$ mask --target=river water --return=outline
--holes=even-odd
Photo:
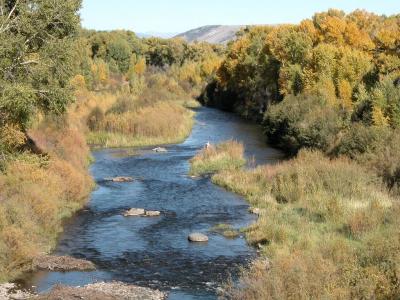
[[[97,188],[92,194],[87,207],[66,223],[64,231],[59,240],[55,254],[87,259],[95,263],[99,270],[92,272],[37,272],[28,276],[25,285],[42,292],[59,283],[76,286],[81,286],[90,282],[116,280],[143,286],[161,289],[169,292],[169,299],[217,299],[216,292],[219,286],[231,276],[235,277],[240,267],[246,265],[255,255],[255,251],[247,245],[244,238],[230,239],[209,232],[210,228],[220,223],[227,223],[237,228],[245,226],[254,221],[255,217],[248,213],[248,205],[243,199],[212,184],[208,178],[188,178],[189,160],[207,142],[216,143],[229,139],[234,139],[244,143],[247,157],[255,164],[274,163],[283,157],[279,151],[267,146],[260,128],[256,125],[244,121],[232,114],[208,108],[197,109],[196,123],[189,138],[182,144],[167,146],[168,153],[155,153],[148,149],[108,149],[93,152],[96,162],[91,166],[91,173],[97,183]],[[145,218],[124,218],[121,213],[132,207],[163,211],[161,217]],[[206,233],[209,237],[209,242],[205,244],[190,244],[187,239],[188,234],[193,231]],[[104,178],[115,176],[133,176],[136,180],[131,183],[121,183],[105,182]]]

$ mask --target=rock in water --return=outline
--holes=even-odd
[[[191,242],[206,242],[208,241],[208,237],[205,235],[201,233],[192,233],[188,236],[188,240]]]
[[[160,211],[145,211],[145,216],[151,217],[160,216],[161,212],[160,214]]]
[[[132,208],[128,210],[123,214],[125,217],[136,216],[141,216],[145,214],[145,210],[141,208]]]
[[[131,177],[123,176],[119,176],[117,177],[110,177],[104,178],[104,181],[119,182],[131,182],[135,180]]]
[[[133,178],[132,177],[128,177],[118,176],[120,177],[115,177],[111,180],[114,182],[132,182],[133,180]]]
[[[68,271],[91,271],[96,269],[95,265],[91,262],[86,260],[73,258],[74,257],[63,256],[44,255],[34,258],[32,264],[32,268],[35,270],[61,271],[63,272]]]
[[[151,150],[155,151],[153,152],[167,152],[167,149],[162,147],[157,147]]]

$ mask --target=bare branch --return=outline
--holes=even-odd
[[[37,64],[40,62],[38,60],[27,60],[29,61],[21,62],[20,65]]]

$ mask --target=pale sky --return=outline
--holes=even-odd
[[[193,1],[185,0],[83,0],[83,8],[81,12],[84,27],[90,29],[104,30],[119,29],[128,29],[137,32],[152,32],[179,33],[205,25],[241,25],[264,24],[295,23],[310,17],[316,12],[324,11],[330,8],[337,8],[349,12],[361,8],[379,14],[400,14],[400,0],[333,0],[329,1],[319,0],[304,0],[300,1],[290,0],[200,0]]]

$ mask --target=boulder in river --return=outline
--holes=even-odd
[[[136,216],[141,216],[145,215],[145,210],[142,208],[132,208],[128,210],[123,214],[125,217]]]
[[[208,237],[205,235],[204,234],[195,232],[196,233],[192,233],[188,236],[188,240],[191,242],[206,242],[208,241]]]
[[[42,255],[35,258],[32,263],[33,270],[63,271],[61,272],[70,271],[91,271],[96,269],[95,265],[91,262],[86,260],[73,258],[74,257],[64,256]]]
[[[160,216],[161,212],[159,211],[153,211],[149,210],[151,211],[145,211],[145,216],[150,217]]]
[[[126,284],[121,282],[111,282],[107,283],[103,282],[91,284],[81,287],[72,287],[61,285],[57,285],[48,293],[40,295],[33,299],[42,300],[60,299],[67,300],[83,299],[104,300],[162,300],[167,298],[167,294],[158,290]]]
[[[157,147],[153,149],[152,150],[152,151],[161,153],[162,152],[168,152],[166,148],[161,147]]]

